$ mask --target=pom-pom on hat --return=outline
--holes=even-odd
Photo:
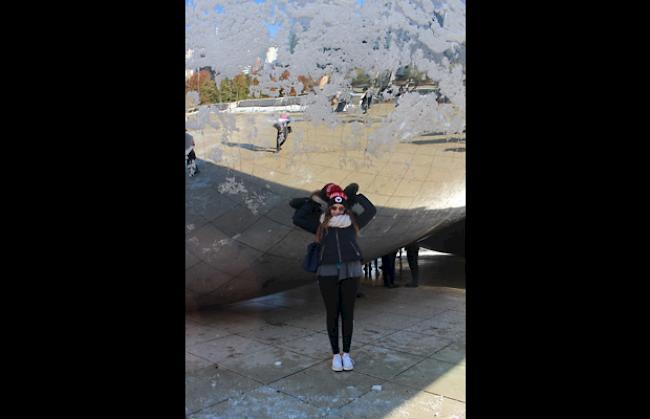
[[[338,185],[334,184],[329,184],[326,189],[326,193],[328,197],[328,205],[331,206],[337,204],[343,205],[344,207],[349,208],[348,203],[348,197]]]
[[[341,191],[341,187],[334,183],[327,183],[323,188],[323,190],[325,197],[329,199],[331,193],[335,192],[336,191]]]

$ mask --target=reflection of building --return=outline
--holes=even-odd
[[[194,72],[194,70],[192,69],[187,69],[186,67],[185,72],[185,79],[187,80],[193,76]],[[191,59],[193,54],[193,50],[192,49],[188,49],[185,56],[186,62]]]
[[[208,73],[210,77],[210,80],[214,80],[215,78],[215,71],[209,66],[204,66],[199,68],[199,72],[204,72],[204,71]]]
[[[322,78],[318,81],[318,85],[321,90],[323,90],[325,86],[328,82],[329,80],[329,76],[327,75],[325,75],[321,77]]]
[[[185,69],[185,79],[187,80],[193,76],[196,72],[207,71],[210,75],[210,79],[214,81],[215,75],[215,71],[209,66],[202,66],[197,69],[192,67],[192,69],[188,68]],[[192,49],[187,49],[185,57],[186,61],[191,60],[194,52]],[[202,53],[200,57],[203,57]]]
[[[277,55],[278,47],[271,47],[267,50],[266,55],[266,62],[268,63],[272,63],[277,60]]]

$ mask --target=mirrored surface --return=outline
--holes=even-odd
[[[366,115],[353,109],[334,114],[339,123],[332,127],[304,121],[300,112],[291,113],[292,130],[281,150],[276,152],[276,129],[272,126],[280,112],[234,113],[211,114],[216,127],[207,124],[203,129],[192,131],[200,172],[186,180],[186,297],[188,309],[222,304],[271,293],[302,285],[315,280],[315,275],[302,270],[301,263],[307,245],[314,237],[292,224],[293,209],[288,205],[291,198],[306,196],[331,181],[344,187],[353,181],[360,185],[359,191],[369,198],[377,208],[377,216],[361,232],[359,241],[367,261],[421,238],[465,216],[465,135],[421,135],[404,143],[396,142],[373,154],[368,150],[372,134],[395,109],[394,102],[374,104]]]

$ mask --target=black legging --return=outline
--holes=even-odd
[[[327,330],[331,345],[333,354],[339,354],[338,319],[340,313],[342,320],[343,352],[350,352],[351,341],[353,329],[353,319],[354,305],[361,278],[350,278],[338,281],[338,277],[333,276],[325,277],[321,276],[318,281],[326,310]]]

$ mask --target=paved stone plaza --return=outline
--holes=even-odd
[[[373,271],[371,277],[362,279],[362,296],[356,300],[353,338],[351,352],[355,367],[351,372],[335,372],[331,370],[331,351],[325,328],[324,305],[316,282],[299,288],[222,307],[218,309],[189,313],[186,318],[186,413],[191,418],[418,418],[465,418],[465,290],[464,258],[422,250],[420,261],[420,287],[387,289],[382,286],[381,275]],[[405,255],[396,262],[397,282],[403,284],[411,280]]]

